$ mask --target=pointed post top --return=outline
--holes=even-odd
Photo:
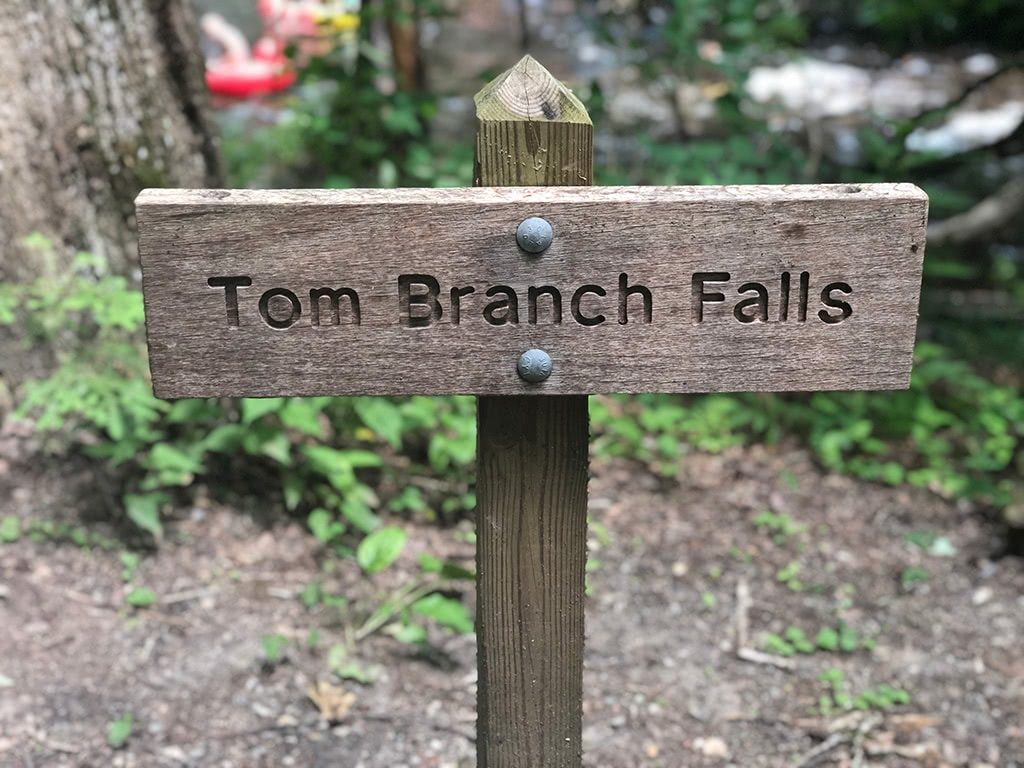
[[[527,54],[514,66],[484,86],[475,96],[477,118],[482,121],[540,121],[566,123],[592,124],[590,118],[583,104],[572,92],[531,56]]]

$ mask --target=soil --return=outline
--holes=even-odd
[[[591,484],[592,537],[585,682],[584,764],[602,768],[642,766],[1024,766],[1024,562],[1014,558],[995,559],[1000,534],[982,514],[921,492],[873,485],[821,472],[803,451],[786,445],[689,456],[676,478],[659,478],[625,461],[595,462]],[[359,643],[354,656],[376,679],[365,685],[329,675],[326,651],[366,609],[418,572],[417,556],[426,552],[473,562],[470,529],[411,525],[409,544],[395,568],[372,578],[361,577],[353,561],[329,557],[301,525],[254,501],[234,509],[204,502],[178,512],[159,548],[144,557],[131,585],[151,588],[158,601],[148,608],[127,608],[119,551],[25,536],[0,548],[0,766],[240,766],[462,767],[474,765],[474,638],[431,629],[428,650],[417,650],[379,632]],[[82,500],[71,471],[31,458],[0,459],[0,515],[82,522],[68,494]],[[799,626],[809,637],[841,620],[875,645],[849,654],[820,651],[781,659],[764,653],[763,636]],[[829,691],[818,676],[833,666],[841,670],[851,695],[885,684],[908,691],[910,702],[885,711],[822,712],[820,701]],[[347,609],[303,606],[299,592],[313,580],[349,600]],[[788,515],[804,529],[775,538],[752,521],[765,510]],[[131,736],[120,750],[107,745],[107,724],[126,712],[135,717]],[[281,662],[266,664],[261,637],[274,633],[290,638]],[[333,723],[323,718],[307,692],[320,680],[323,706],[335,708]],[[905,537],[929,531],[945,538],[929,552]],[[748,654],[737,655],[736,622],[749,624]],[[784,583],[778,572],[795,561],[800,571]],[[305,642],[312,627],[321,633],[315,650]],[[901,584],[901,573],[916,567],[918,579]],[[467,606],[474,602],[470,585],[461,587]]]

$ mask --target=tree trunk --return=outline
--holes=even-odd
[[[188,0],[0,0],[0,280],[20,280],[61,268],[67,263],[40,264],[38,254],[21,246],[24,236],[38,232],[53,241],[64,260],[79,249],[102,255],[113,272],[132,275],[137,268],[133,199],[144,186],[219,186],[223,180],[217,145],[206,117],[206,97],[197,30]]]

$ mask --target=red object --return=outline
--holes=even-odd
[[[206,75],[206,82],[210,91],[215,94],[237,98],[246,98],[278,92],[291,87],[297,78],[294,70],[287,68],[287,60],[282,56],[264,58],[255,58],[239,62],[227,60],[208,64]]]

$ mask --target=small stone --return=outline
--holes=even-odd
[[[694,750],[699,752],[708,757],[725,759],[729,759],[729,750],[725,741],[718,737],[700,737],[694,740],[693,746]]]
[[[979,606],[983,605],[991,600],[994,594],[992,588],[988,586],[983,586],[974,591],[971,598],[972,602],[975,606]]]
[[[177,746],[169,746],[161,749],[161,756],[168,760],[169,760],[181,763],[188,763],[188,757],[183,749]]]

